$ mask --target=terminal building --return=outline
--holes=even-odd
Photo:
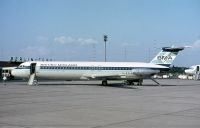
[[[0,80],[2,80],[2,79],[5,75],[8,79],[12,79],[13,78],[11,74],[11,70],[16,67],[20,65],[22,62],[15,61],[17,62],[13,61],[0,61]]]

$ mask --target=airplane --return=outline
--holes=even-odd
[[[190,67],[190,68],[185,70],[185,72],[186,74],[194,76],[194,79],[197,80],[199,79],[200,71],[200,65],[194,65]]]
[[[163,72],[168,71],[170,66],[176,57],[179,51],[183,51],[185,47],[163,47],[161,51],[154,57],[152,61],[148,63],[140,62],[81,62],[51,61],[33,61],[25,62],[21,64],[16,68],[11,71],[11,73],[14,77],[25,78],[29,79],[28,81],[28,85],[32,85],[37,84],[38,79],[61,80],[65,80],[69,81],[74,80],[98,80],[102,81],[102,85],[108,85],[107,80],[125,80],[128,85],[134,84],[134,82],[138,82],[138,85],[142,85],[143,79],[148,77],[158,84],[159,84],[157,81],[151,78],[154,75]]]

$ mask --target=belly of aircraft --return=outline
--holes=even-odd
[[[44,79],[61,80],[88,80],[92,79],[97,80],[101,80],[105,79],[110,80],[122,80],[135,79],[139,79],[143,77],[145,76],[142,76],[131,73],[121,72],[110,72],[104,73],[106,72],[101,72],[95,71],[97,72],[91,71],[62,71],[62,70],[60,71],[42,71],[43,72],[37,71],[36,73],[36,77],[38,77],[40,79]],[[93,78],[92,77],[87,77],[83,76],[86,74],[92,74],[90,75],[94,74],[97,76]],[[105,73],[105,78],[104,76]],[[102,77],[97,77],[100,76]]]

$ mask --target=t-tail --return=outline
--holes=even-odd
[[[178,52],[184,50],[184,47],[175,47],[177,48],[171,47],[163,47],[161,51],[161,52],[158,53],[150,63],[154,64],[161,65],[169,67],[173,62],[178,54]]]

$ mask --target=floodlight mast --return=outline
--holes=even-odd
[[[104,37],[105,47],[105,63],[107,61],[107,57],[106,52],[107,54],[106,47],[106,43],[108,39],[107,40],[108,36],[106,35],[102,36]]]

